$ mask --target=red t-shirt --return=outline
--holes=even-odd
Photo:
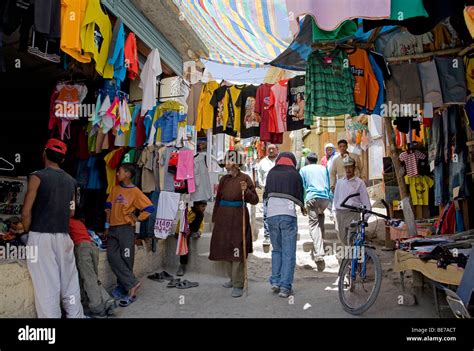
[[[257,90],[254,111],[259,114],[261,118],[260,125],[260,140],[263,141],[270,142],[274,144],[282,144],[283,140],[283,133],[270,133],[269,131],[270,109],[269,111],[270,103],[270,97],[271,89],[273,85],[267,83],[260,86]]]
[[[71,218],[69,221],[69,233],[71,238],[76,246],[83,242],[91,242],[92,240],[89,234],[85,225],[79,220]]]

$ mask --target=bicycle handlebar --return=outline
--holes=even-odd
[[[350,206],[352,205],[346,205],[346,202],[351,198],[355,197],[360,196],[360,193],[355,193],[346,197],[342,203],[341,202],[341,207],[342,207],[364,214],[372,214],[379,217],[383,218],[387,220],[391,220],[389,216],[374,212],[366,209],[366,207],[361,205],[360,207]],[[386,202],[382,200],[382,202],[386,208],[387,209],[387,213],[389,213],[388,206]]]

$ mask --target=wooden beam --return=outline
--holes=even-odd
[[[427,58],[435,56],[439,56],[456,54],[460,53],[463,48],[459,47],[457,48],[437,51],[411,55],[402,56],[386,58],[386,61],[391,63],[401,61],[406,61],[420,59]]]

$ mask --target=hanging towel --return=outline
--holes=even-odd
[[[173,223],[175,219],[178,208],[180,198],[180,194],[163,191],[160,194],[159,199],[154,232],[156,237],[162,239],[166,239],[171,231]]]
[[[191,150],[183,150],[179,152],[177,168],[176,180],[188,180],[188,191],[190,194],[196,191],[195,185],[194,174],[194,152]]]

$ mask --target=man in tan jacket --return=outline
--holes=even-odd
[[[337,180],[338,179],[344,177],[346,173],[343,160],[348,157],[352,158],[355,162],[355,175],[360,178],[364,180],[363,175],[363,165],[359,156],[353,153],[349,153],[347,150],[348,146],[347,140],[342,139],[338,141],[338,145],[339,155],[335,157],[330,170],[330,182],[331,190],[334,192]]]

